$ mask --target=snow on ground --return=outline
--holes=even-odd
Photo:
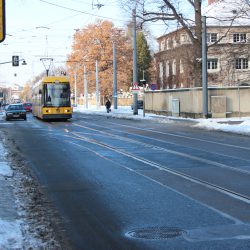
[[[0,249],[21,249],[22,245],[22,233],[20,224],[22,222],[18,220],[12,220],[4,218],[0,218]],[[0,162],[0,177],[2,178],[6,178],[11,177],[13,176],[13,172],[8,163],[4,161],[4,157],[6,156],[6,153],[4,148],[2,144],[0,144],[0,157],[1,155]],[[5,194],[1,194],[1,199],[2,197]]]
[[[14,142],[10,140],[6,140],[2,131],[0,129],[0,215],[0,250],[35,249],[48,249],[52,250],[57,249],[62,249],[59,242],[66,243],[62,245],[67,245],[67,241],[60,229],[55,231],[55,227],[59,228],[60,221],[57,215],[47,199],[25,165],[25,161],[21,158],[15,148]]]
[[[74,112],[81,112],[87,114],[97,114],[101,115],[127,119],[142,120],[151,120],[156,121],[162,123],[168,123],[176,121],[187,121],[193,123],[192,127],[193,126],[200,128],[211,130],[217,130],[227,132],[229,132],[246,135],[250,135],[250,117],[245,117],[223,118],[196,119],[167,116],[158,115],[147,113],[143,117],[143,110],[139,109],[138,111],[138,115],[133,115],[133,110],[131,110],[131,107],[118,107],[118,109],[112,109],[111,113],[107,114],[104,105],[98,108],[95,106],[91,106],[87,109],[83,106],[79,106],[74,108]]]
[[[16,220],[17,221],[12,221],[4,220],[0,219],[0,249],[22,249],[22,245],[23,239],[21,228],[20,221]]]

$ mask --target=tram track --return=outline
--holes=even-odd
[[[149,148],[153,148],[157,150],[183,157],[193,160],[212,165],[218,167],[250,175],[250,171],[241,169],[235,167],[229,166],[225,164],[217,162],[207,159],[195,156],[186,153],[175,151],[177,150],[168,149],[140,141],[135,140],[124,136],[114,135],[115,134],[109,132],[103,131],[101,129],[103,129],[101,126],[95,125],[96,127],[100,127],[100,129],[93,128],[93,125],[89,126],[85,126],[80,124],[75,124],[75,123],[72,125],[77,126],[93,131],[106,135],[106,136],[129,142],[137,144],[142,145]],[[149,137],[136,134],[137,138],[138,137],[144,138],[156,141],[160,141],[164,143],[166,143],[165,141]],[[109,130],[114,131],[120,132],[121,131],[115,129],[109,128]],[[175,143],[167,142],[169,144],[173,144],[177,146],[181,146],[180,145]],[[127,132],[122,131],[125,133],[130,134]],[[227,157],[231,157],[232,159],[232,156],[225,156]],[[204,152],[203,150],[199,149],[199,151],[203,151]],[[133,136],[135,135],[134,133]],[[219,155],[221,154],[216,154]]]
[[[145,158],[132,153],[127,151],[123,149],[120,149],[106,143],[98,141],[85,135],[85,137],[77,132],[70,132],[69,130],[67,136],[71,138],[93,144],[102,147],[129,158],[142,163],[150,166],[156,169],[178,177],[184,179],[188,181],[202,186],[211,190],[216,191],[233,199],[235,199],[245,203],[248,205],[250,204],[250,196],[249,196],[227,188],[193,176],[171,168],[165,165],[160,164],[156,162],[151,161]],[[141,171],[133,169],[127,166],[125,167],[138,174],[142,175],[147,178],[149,178],[148,176],[143,174]],[[92,128],[88,129],[96,130]],[[120,139],[124,139],[122,136]],[[102,131],[97,131],[100,132]],[[82,145],[77,145],[80,146]],[[106,158],[108,157],[103,157]]]

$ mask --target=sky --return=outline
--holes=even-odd
[[[111,106],[112,112],[107,114],[104,105],[98,108],[95,106],[91,106],[87,109],[82,106],[77,106],[79,107],[74,107],[74,112],[81,112],[87,114],[97,114],[105,116],[111,116],[122,119],[129,119],[140,120],[156,122],[164,124],[171,123],[178,121],[183,122],[188,121],[190,125],[199,128],[210,130],[224,131],[225,132],[246,135],[250,136],[250,117],[223,118],[209,119],[192,119],[186,118],[170,117],[158,115],[147,113],[143,117],[143,112],[140,108],[138,111],[138,115],[133,115],[133,112],[130,107],[119,107],[115,110]],[[5,220],[4,218],[0,218],[0,249],[23,249],[23,243],[31,240],[30,245],[33,246],[35,250],[41,246],[41,242],[37,239],[35,239],[32,235],[28,238],[24,240],[22,232],[22,225],[28,224],[28,220],[25,222],[19,219],[13,220]],[[0,167],[0,176],[9,177],[13,175],[13,171],[7,162],[1,162]],[[2,142],[0,140],[0,155],[6,155],[5,149],[1,146]],[[4,113],[0,111],[0,120],[4,120]],[[43,246],[46,248],[46,241]],[[18,202],[23,202],[19,200]],[[10,122],[7,123],[11,124]]]
[[[27,0],[6,0],[6,38],[4,42],[0,43],[0,63],[11,61],[13,55],[18,55],[20,59],[25,59],[27,66],[12,67],[12,64],[0,64],[0,85],[5,83],[14,84],[22,84],[22,82],[35,76],[42,72],[45,68],[40,58],[53,58],[53,63],[55,67],[65,63],[67,56],[71,50],[72,38],[77,29],[82,28],[88,24],[95,22],[96,18],[100,18],[107,19],[114,22],[118,27],[129,20],[130,16],[126,17],[119,7],[119,1],[113,0],[81,0]],[[99,4],[104,5],[98,9]]]
[[[116,27],[124,27],[131,19],[130,13],[125,12],[121,9],[119,0],[27,0],[6,0],[6,38],[0,45],[0,85],[12,85],[16,84],[23,85],[29,80],[40,74],[42,71],[46,71],[41,58],[53,58],[53,67],[64,65],[68,55],[71,51],[72,39],[77,29],[83,28],[90,23],[94,23],[97,18],[112,21]],[[2,62],[11,62],[13,54],[19,56],[19,59],[25,59],[27,66],[22,65],[13,68],[11,63],[1,64]],[[45,62],[51,62],[49,59]]]

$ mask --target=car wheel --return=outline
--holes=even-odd
[[[6,117],[6,121],[9,121],[8,117],[7,119]]]

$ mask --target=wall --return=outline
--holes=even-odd
[[[188,89],[178,89],[151,91],[145,91],[145,112],[152,112],[158,114],[172,115],[172,99],[179,99],[180,103],[180,116],[185,117],[198,118],[203,117],[202,108],[202,88],[192,88]],[[250,86],[243,86],[239,87],[228,87],[208,88],[208,111],[211,116],[211,96],[226,96],[226,117],[246,116],[250,116]]]
[[[118,97],[117,104],[119,106],[130,106],[133,104],[133,100],[132,96],[131,98],[122,98]],[[88,98],[88,105],[93,106],[97,105],[96,104],[96,99],[94,98]],[[85,103],[84,97],[79,97],[78,100],[78,105],[84,105]],[[105,103],[105,98],[103,97],[101,97],[101,105],[104,105]],[[74,99],[71,100],[72,104],[74,104]],[[113,104],[113,99],[111,99],[111,103]]]

